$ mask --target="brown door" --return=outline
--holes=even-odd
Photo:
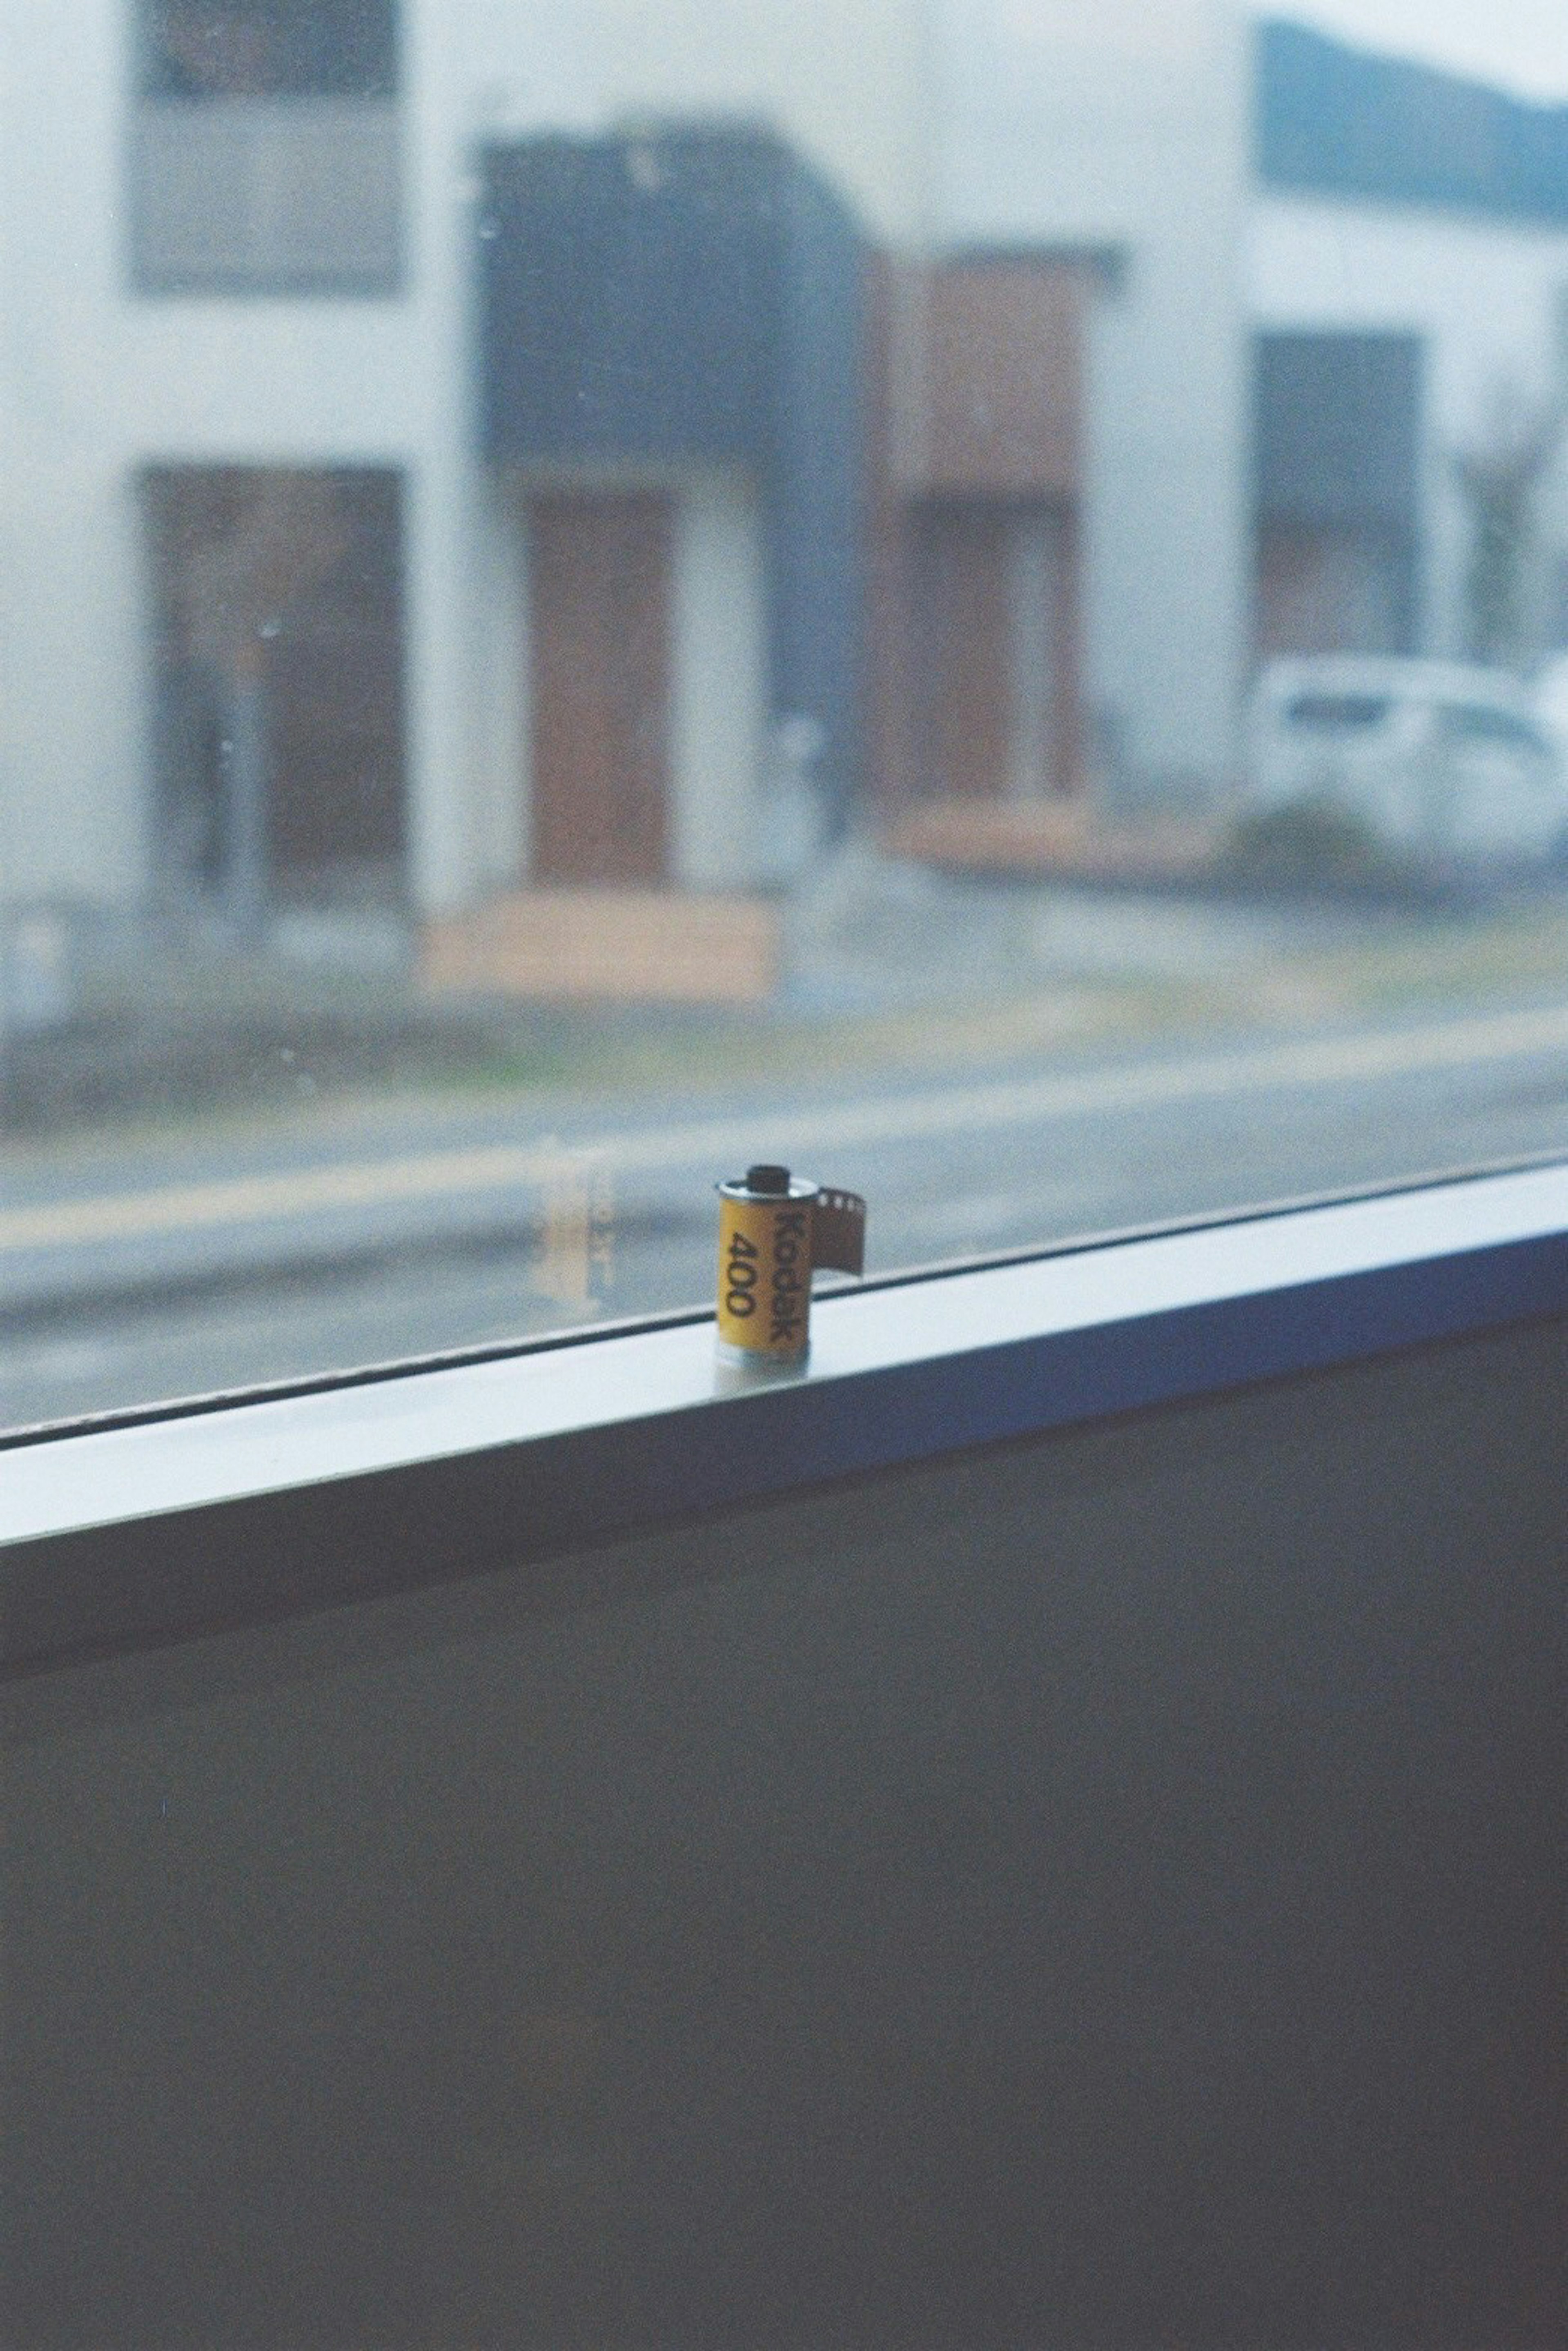
[[[1011,764],[1011,627],[1007,509],[1000,504],[959,500],[931,504],[916,521],[914,684],[923,743],[916,747],[926,791],[933,797],[1001,798],[1006,793]]]
[[[1080,782],[1082,767],[1076,666],[1076,545],[1073,510],[1042,501],[1021,501],[1014,511],[1012,796],[1025,802],[1072,791]]]
[[[1265,523],[1259,533],[1256,622],[1259,657],[1340,653],[1390,653],[1401,650],[1404,637],[1397,549],[1376,530]]]
[[[1075,549],[1070,512],[1043,500],[972,498],[933,500],[916,515],[914,552],[914,706],[919,716],[921,788],[931,796],[1028,800],[1073,788],[1079,772],[1075,658]]]
[[[535,872],[542,882],[618,885],[657,883],[665,879],[670,669],[670,500],[659,493],[571,493],[537,496],[531,504]]]

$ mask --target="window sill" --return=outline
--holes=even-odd
[[[16,1441],[5,1450],[0,1513],[1,1670],[27,1670],[65,1656],[178,1639],[205,1628],[305,1611],[493,1569],[538,1564],[598,1540],[926,1458],[1568,1311],[1568,1166],[1541,1165],[900,1281],[818,1300],[810,1372],[793,1379],[749,1383],[716,1367],[709,1316],[608,1335],[586,1334],[487,1361],[446,1364]]]

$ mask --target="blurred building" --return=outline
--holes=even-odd
[[[6,490],[0,898],[17,905],[195,910],[259,936],[276,914],[441,916],[542,884],[742,894],[790,877],[837,825],[929,799],[1129,795],[1199,807],[1225,789],[1243,691],[1259,652],[1334,644],[1454,649],[1468,632],[1465,492],[1454,464],[1527,437],[1559,390],[1568,264],[1568,113],[1528,108],[1287,29],[1254,30],[1222,0],[37,0],[5,28],[0,411]],[[1545,468],[1521,631],[1552,632],[1552,481]]]
[[[1260,651],[1428,651],[1525,661],[1568,639],[1568,482],[1561,440],[1568,397],[1568,107],[1541,107],[1414,64],[1363,55],[1302,26],[1271,23],[1258,32],[1254,135],[1258,184],[1246,227],[1248,308],[1256,334],[1253,453],[1259,572],[1254,629]],[[1515,610],[1490,616],[1475,611],[1476,496],[1491,479],[1501,499],[1517,496]]]

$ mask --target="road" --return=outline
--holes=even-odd
[[[600,1102],[532,1095],[460,1104],[448,1098],[323,1111],[293,1125],[7,1160],[0,1214],[0,1425],[14,1426],[704,1301],[711,1281],[714,1178],[765,1155],[867,1195],[871,1273],[1568,1148],[1568,1005],[1553,1002],[1304,1035],[1264,1034],[1096,1059],[1062,1058],[947,1078],[688,1096],[673,1110],[644,1097]]]

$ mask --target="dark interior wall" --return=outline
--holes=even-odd
[[[1565,1738],[1561,1618],[1568,1329],[1550,1323],[973,1455],[603,1550],[564,1566],[546,1604],[532,1573],[39,1678],[7,1692],[5,2339],[9,2346],[1079,2346],[1543,2351],[1559,2338],[1564,2102],[1560,1860]]]

